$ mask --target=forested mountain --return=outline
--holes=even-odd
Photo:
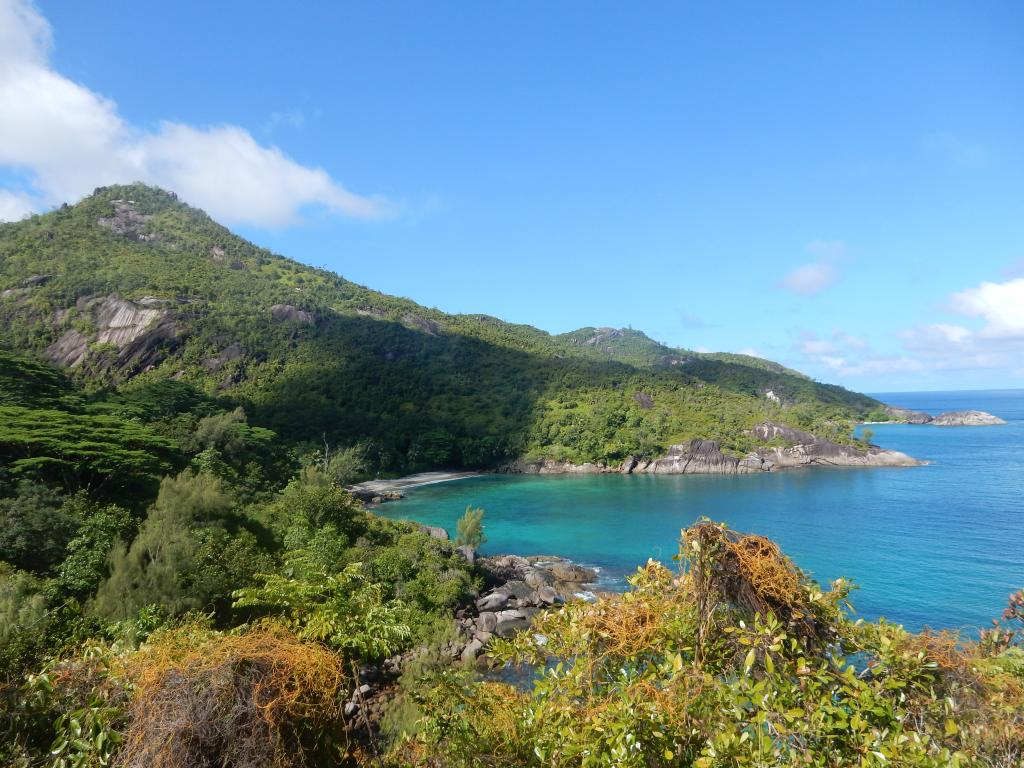
[[[767,418],[841,441],[849,440],[849,423],[880,405],[868,397],[817,382],[777,364],[741,355],[704,354],[662,346],[638,331],[588,328],[558,336],[484,315],[451,315],[377,292],[254,246],[162,190],[137,185],[101,188],[81,203],[0,227],[0,317],[7,347],[51,361],[90,391],[113,387],[125,394],[167,379],[188,384],[199,396],[244,409],[251,424],[272,429],[288,442],[358,446],[374,472],[445,466],[490,467],[522,456],[613,463],[629,455],[651,456],[686,438],[715,439],[729,452],[748,451],[753,441],[744,431]]]

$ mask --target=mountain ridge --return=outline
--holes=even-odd
[[[775,421],[841,442],[851,442],[850,424],[882,407],[875,399],[814,380],[773,362],[725,353],[701,353],[664,346],[637,330],[586,327],[560,335],[481,314],[449,314],[361,286],[327,270],[306,266],[245,241],[169,192],[142,185],[103,187],[77,204],[0,227],[0,319],[8,326],[8,347],[52,360],[88,387],[132,387],[172,377],[244,407],[253,419],[297,442],[325,439],[340,445],[364,444],[380,472],[444,466],[488,467],[525,457],[572,461],[617,461],[629,456],[650,457],[685,439],[713,439],[735,455],[754,447],[746,432],[762,421]]]

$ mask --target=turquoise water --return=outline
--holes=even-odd
[[[932,412],[971,408],[989,411],[1008,420],[1007,426],[946,428],[904,425],[872,425],[876,443],[932,462],[918,468],[818,469],[748,476],[483,476],[414,489],[405,500],[382,507],[382,513],[451,529],[468,504],[485,507],[486,553],[560,554],[601,569],[603,586],[623,587],[623,576],[650,557],[667,561],[676,551],[679,531],[704,516],[774,538],[795,561],[821,581],[847,576],[860,586],[852,597],[859,614],[869,618],[883,616],[916,629],[923,627],[976,629],[985,625],[1004,608],[1008,592],[1024,586],[1024,391],[896,393],[877,395],[887,403]]]

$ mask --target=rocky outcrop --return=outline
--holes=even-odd
[[[108,217],[99,217],[96,224],[130,240],[141,242],[160,240],[160,234],[148,232],[148,224],[153,217],[147,214],[141,214],[136,210],[134,200],[113,200],[112,204],[114,208],[113,214]]]
[[[746,457],[740,458],[728,455],[721,451],[716,441],[695,439],[686,443],[669,446],[667,456],[648,462],[641,462],[633,469],[633,473],[654,474],[743,474],[768,470],[760,459],[752,454]]]
[[[867,449],[835,443],[791,427],[765,422],[749,431],[749,435],[762,442],[783,444],[759,448],[742,457],[725,454],[716,441],[697,439],[670,446],[665,456],[649,461],[630,456],[619,465],[596,463],[575,464],[547,459],[516,461],[498,471],[528,474],[590,474],[615,472],[625,474],[743,474],[813,466],[917,466],[922,463],[901,452],[885,450],[873,446]]]
[[[413,330],[421,331],[432,336],[438,336],[441,329],[440,325],[436,322],[430,319],[411,313],[406,313],[401,316],[402,323],[407,327]]]
[[[91,338],[74,328],[68,330],[44,351],[44,356],[59,367],[75,367],[80,365],[97,345],[111,345],[117,350],[109,365],[121,369],[138,369],[159,363],[167,351],[177,346],[181,341],[174,314],[167,306],[167,301],[147,296],[137,303],[113,296],[90,299],[80,299],[75,306],[78,311],[91,317],[96,330]]]
[[[558,606],[584,592],[586,586],[596,581],[598,572],[561,558],[540,556],[528,557],[507,555],[481,558],[476,559],[492,587],[479,596],[473,605],[460,610],[457,614],[461,632],[462,644],[453,648],[453,655],[465,661],[477,658],[492,637],[509,638],[529,628],[533,618],[546,609]]]
[[[234,342],[226,347],[217,354],[205,360],[203,364],[205,369],[210,373],[214,373],[220,370],[228,363],[238,359],[244,356],[245,351],[240,343]]]
[[[279,323],[291,322],[302,325],[313,325],[315,321],[314,315],[289,304],[275,304],[270,307],[271,316],[274,322]]]
[[[1006,424],[1005,420],[986,412],[974,410],[945,412],[934,418],[931,423],[936,426],[989,426]]]
[[[895,422],[911,424],[925,424],[933,422],[933,418],[930,414],[905,408],[889,406],[885,406],[885,413]]]

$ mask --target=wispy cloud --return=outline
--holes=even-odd
[[[838,262],[843,258],[847,250],[846,245],[839,241],[812,241],[806,245],[806,251],[817,258],[792,270],[780,282],[781,287],[800,295],[814,295],[833,285],[840,277]]]
[[[292,109],[293,110],[278,111],[272,112],[264,126],[265,132],[272,133],[283,126],[295,130],[300,130],[306,126],[306,118],[305,114],[302,110]]]
[[[176,190],[183,198],[228,223],[274,228],[295,224],[304,208],[313,206],[347,217],[370,218],[392,215],[394,207],[385,197],[354,194],[322,169],[298,164],[277,147],[259,144],[246,129],[232,125],[201,127],[165,121],[152,131],[125,122],[113,101],[65,77],[51,67],[52,32],[48,23],[28,0],[0,0],[0,145],[0,164],[24,173],[29,180],[26,188],[3,190],[0,199],[0,218],[17,218],[30,211],[81,197],[99,185],[140,180]]]
[[[989,152],[984,146],[967,140],[948,132],[929,134],[923,138],[922,145],[926,154],[934,158],[961,168],[973,170],[985,167],[989,161]]]
[[[811,331],[799,331],[793,343],[793,350],[809,367],[827,371],[832,375],[854,378],[899,373],[926,376],[942,371],[974,372],[985,371],[1004,371],[1008,377],[1024,376],[1020,361],[1024,359],[1024,277],[1002,282],[986,282],[953,294],[946,303],[947,309],[967,319],[961,322],[939,322],[923,323],[888,335],[888,346],[897,345],[897,351],[880,352],[858,337],[838,330],[824,338]]]

